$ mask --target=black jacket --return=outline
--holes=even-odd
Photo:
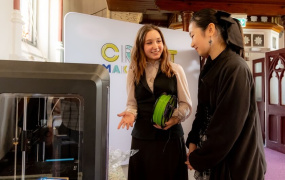
[[[211,179],[220,180],[263,180],[266,168],[260,122],[258,116],[258,112],[255,99],[255,94],[254,81],[251,73],[245,60],[228,48],[227,48],[213,61],[209,59],[201,73],[199,78],[198,99],[198,106],[192,128],[188,135],[186,144],[188,148],[190,142],[198,144],[200,140],[199,136],[203,130],[207,138],[200,149],[197,149],[190,154],[189,160],[194,169],[201,171],[211,169]]]

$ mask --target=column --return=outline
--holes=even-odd
[[[12,45],[11,54],[9,55],[9,59],[14,60],[19,60],[23,59],[21,51],[22,30],[22,26],[24,23],[22,19],[21,13],[20,10],[20,0],[14,0],[12,15],[11,19],[12,25]]]
[[[57,51],[58,49],[58,55],[57,57],[59,62],[63,62],[64,58],[63,56],[64,52],[63,53],[64,49],[62,40],[62,36],[63,22],[63,0],[59,0],[58,2],[59,2],[58,8],[59,6],[59,12],[58,16],[59,20],[58,23],[59,21],[58,28],[58,46]]]
[[[182,14],[182,19],[183,27],[183,31],[189,32],[189,23],[192,16],[193,11],[192,13],[192,11],[183,11]]]
[[[14,0],[14,2],[13,6],[14,10],[20,10],[20,0]]]

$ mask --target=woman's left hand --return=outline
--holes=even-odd
[[[161,129],[166,130],[179,123],[181,121],[177,118],[179,117],[172,117],[165,123],[165,127],[163,128],[160,126],[156,124],[154,125],[153,126],[159,129]]]

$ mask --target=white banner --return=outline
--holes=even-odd
[[[125,110],[127,96],[126,91],[126,75],[130,61],[130,54],[137,32],[142,25],[105,18],[89,15],[77,13],[70,13],[65,16],[64,37],[64,52],[65,62],[76,63],[101,64],[109,70],[110,76],[110,105],[109,140],[109,146],[112,148],[119,149],[123,151],[126,151],[130,149],[131,139],[131,133],[132,129],[127,130],[123,129],[117,130],[117,126],[121,119],[116,115]],[[182,124],[186,138],[191,128],[196,110],[197,102],[198,78],[200,68],[199,57],[195,50],[191,46],[191,39],[188,32],[163,28],[161,28],[165,38],[167,46],[170,51],[171,57],[174,62],[179,64],[183,67],[186,74],[193,105],[193,111],[190,117],[184,122]]]

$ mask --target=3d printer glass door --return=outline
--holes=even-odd
[[[77,95],[57,95],[35,94],[21,94],[5,93],[0,95],[0,179],[37,179],[41,180],[56,179],[82,179],[82,161],[83,125],[83,99]]]

